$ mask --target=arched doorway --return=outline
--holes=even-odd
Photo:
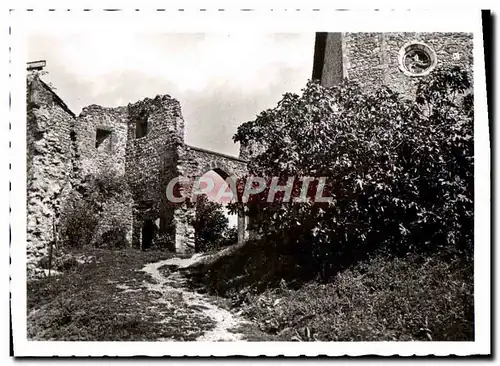
[[[234,185],[226,183],[230,175],[227,172],[219,168],[215,168],[207,171],[201,176],[196,184],[196,199],[194,229],[195,227],[195,249],[197,252],[220,248],[226,246],[238,243],[238,215],[231,212],[228,208],[228,204],[232,202],[235,196],[233,191]]]
[[[185,252],[195,249],[195,229],[193,223],[195,219],[196,208],[192,193],[196,191],[198,179],[206,173],[212,170],[224,180],[230,182],[229,186],[234,195],[228,195],[229,199],[236,197],[238,177],[244,177],[247,173],[247,162],[239,158],[196,147],[185,145],[183,160],[182,168],[180,172],[183,175],[178,179],[178,184],[185,200],[172,204],[173,210],[172,220],[173,224],[173,240],[176,252]],[[237,243],[243,243],[246,237],[246,221],[243,204],[238,209],[238,214],[231,217],[230,219],[233,225],[237,220]]]

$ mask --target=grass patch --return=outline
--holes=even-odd
[[[294,265],[290,265],[284,256],[271,254],[262,243],[257,241],[249,241],[243,245],[239,245],[212,256],[190,268],[186,276],[188,277],[190,286],[200,292],[205,291],[215,295],[227,297],[236,292],[243,291],[253,291],[260,292],[269,287],[276,287],[284,277],[289,283],[300,278],[300,269]]]
[[[403,258],[393,258],[382,256],[358,264],[341,272],[329,283],[310,282],[295,291],[284,286],[267,290],[259,294],[240,292],[244,299],[241,306],[245,315],[259,325],[260,329],[268,333],[277,335],[280,340],[323,341],[470,341],[474,339],[473,280],[473,261],[460,258],[429,257],[413,254]]]
[[[380,254],[342,269],[326,283],[303,276],[300,268],[294,268],[285,256],[280,257],[267,254],[265,248],[251,242],[226,256],[222,256],[215,261],[201,264],[191,270],[189,283],[193,288],[230,299],[233,307],[243,311],[243,315],[258,325],[259,329],[284,341],[296,340],[347,341],[404,341],[423,340],[446,341],[470,341],[474,339],[473,276],[473,259],[460,254],[443,251],[430,254],[409,254],[404,257],[390,256]]]
[[[187,307],[180,295],[162,299],[163,293],[149,290],[146,285],[152,281],[148,275],[141,270],[145,264],[173,257],[171,253],[159,252],[145,252],[131,249],[116,251],[96,249],[86,253],[96,258],[92,262],[73,268],[60,276],[35,280],[28,283],[27,303],[28,313],[28,339],[33,340],[118,341],[147,341],[163,339],[182,340],[194,340],[208,330],[212,329],[214,325],[212,320]]]

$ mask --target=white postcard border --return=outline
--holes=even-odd
[[[484,59],[480,11],[405,11],[336,11],[329,9],[297,11],[293,9],[243,11],[235,9],[224,11],[213,9],[203,12],[192,10],[179,11],[175,8],[162,12],[152,10],[136,11],[132,9],[115,12],[96,10],[85,12],[79,10],[49,12],[45,10],[28,11],[16,8],[10,15],[11,35],[9,39],[11,48],[10,85],[12,104],[10,113],[11,129],[9,137],[12,143],[9,153],[11,165],[11,228],[12,232],[11,251],[11,280],[14,351],[16,356],[97,356],[110,355],[131,356],[138,355],[161,356],[220,356],[241,355],[252,356],[267,355],[306,356],[377,355],[456,355],[487,354],[491,352],[490,324],[490,150],[486,99]],[[25,75],[26,53],[24,39],[26,32],[43,29],[48,32],[58,32],[62,26],[75,32],[91,29],[95,31],[104,31],[115,22],[129,22],[131,31],[194,32],[239,31],[265,32],[350,31],[421,31],[474,32],[475,152],[475,342],[469,342],[285,342],[234,342],[230,343],[172,342],[35,342],[26,340],[26,156]]]

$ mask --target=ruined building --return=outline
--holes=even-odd
[[[191,221],[194,216],[194,206],[187,203],[174,205],[166,199],[165,189],[172,178],[181,177],[180,187],[186,186],[194,179],[213,169],[224,178],[242,176],[246,169],[245,160],[186,145],[184,141],[184,123],[179,102],[168,95],[145,99],[122,107],[110,108],[93,105],[84,108],[78,117],[71,111],[53,89],[41,80],[37,71],[43,67],[39,62],[28,66],[27,98],[27,255],[29,268],[35,267],[41,257],[45,257],[60,225],[62,207],[75,193],[85,177],[112,170],[126,179],[130,188],[130,202],[107,202],[103,210],[100,236],[118,220],[127,227],[127,237],[131,246],[144,249],[152,246],[182,252],[194,245],[194,231]],[[318,33],[316,37],[312,78],[319,79],[325,87],[335,85],[345,78],[359,81],[366,88],[384,84],[406,93],[411,93],[418,77],[430,73],[438,64],[456,64],[472,68],[472,35],[459,33]],[[241,214],[238,220],[239,241],[244,240],[246,219]],[[250,146],[241,146],[240,158],[247,158],[255,153]]]
[[[152,246],[182,252],[194,246],[194,231],[191,221],[194,217],[194,205],[187,203],[174,205],[166,199],[166,189],[168,182],[174,177],[182,177],[180,184],[187,186],[209,170],[214,170],[224,178],[242,175],[245,170],[245,162],[240,159],[184,144],[184,123],[179,102],[167,95],[141,101],[121,107],[109,108],[93,105],[84,108],[78,117],[71,111],[51,87],[42,81],[37,73],[29,70],[27,84],[27,246],[28,267],[35,266],[38,261],[47,254],[61,220],[61,213],[64,203],[72,198],[87,176],[112,171],[125,177],[130,187],[131,202],[106,202],[99,227],[104,231],[118,221],[128,228],[127,238],[132,246],[145,249]],[[240,217],[239,224],[240,232],[244,234],[243,221]]]

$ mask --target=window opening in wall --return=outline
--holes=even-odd
[[[426,44],[419,42],[411,42],[402,47],[399,54],[399,62],[401,71],[408,76],[424,76],[430,73],[435,67],[437,63],[437,59],[435,51]]]
[[[107,129],[98,128],[96,131],[96,135],[95,146],[98,151],[111,151],[112,147],[112,131]]]
[[[146,136],[148,132],[148,124],[147,117],[143,112],[138,118],[136,122],[136,138],[141,138]]]

